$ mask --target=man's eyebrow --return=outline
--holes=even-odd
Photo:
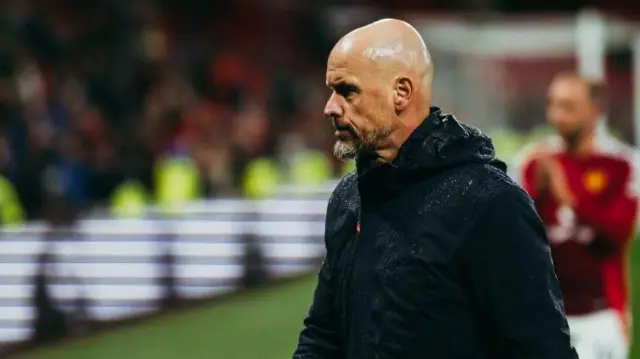
[[[337,78],[339,79],[334,79],[334,81],[329,81],[326,83],[327,87],[332,88],[334,88],[340,86],[344,86],[357,88],[358,86],[356,82],[355,81],[351,81],[347,79],[343,78]]]
[[[327,79],[326,85],[330,88],[336,86],[336,85],[344,82],[344,78],[343,78],[339,76],[335,76],[330,79]]]

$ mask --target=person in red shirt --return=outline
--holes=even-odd
[[[635,232],[638,195],[638,155],[634,150],[606,133],[600,120],[604,114],[604,95],[603,86],[572,73],[556,75],[549,88],[546,114],[549,124],[555,128],[557,135],[531,146],[516,157],[515,176],[533,199],[538,211],[546,226],[555,268],[565,300],[565,308],[575,347],[581,359],[597,358],[626,359],[628,352],[628,326],[630,317],[628,294],[626,251]]]

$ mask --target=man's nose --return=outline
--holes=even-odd
[[[335,94],[332,94],[328,101],[327,102],[324,109],[324,116],[328,118],[341,117],[343,116],[343,110],[341,105],[340,104],[339,100]]]

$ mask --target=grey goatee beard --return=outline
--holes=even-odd
[[[376,145],[378,143],[382,143],[390,136],[392,132],[391,128],[385,128],[378,131],[370,133],[362,138],[364,139],[360,141],[357,144],[338,140],[334,145],[333,152],[335,157],[341,160],[355,159],[361,153],[371,154],[375,153]]]
[[[335,157],[340,160],[344,160],[353,159],[357,156],[358,148],[354,144],[341,141],[337,141],[334,145],[333,152]]]

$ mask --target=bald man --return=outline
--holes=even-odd
[[[328,58],[326,84],[332,92],[325,108],[325,115],[335,126],[335,155],[341,159],[356,158],[357,171],[343,178],[329,199],[325,237],[327,252],[320,271],[312,305],[300,336],[294,359],[471,359],[476,358],[499,359],[573,359],[577,357],[571,345],[568,328],[543,226],[527,194],[506,176],[504,163],[496,160],[490,139],[474,128],[460,123],[451,115],[430,105],[433,65],[428,51],[418,32],[408,24],[399,20],[385,19],[353,31],[338,42]]]
[[[599,122],[604,112],[602,84],[590,81],[574,73],[559,73],[552,81],[548,92],[547,121],[556,129],[557,135],[535,144],[518,156],[514,171],[524,187],[534,199],[538,210],[547,228],[552,254],[565,302],[565,308],[575,347],[581,359],[624,359],[628,358],[629,310],[626,253],[632,239],[637,218],[640,172],[639,157],[636,151],[604,132]]]

